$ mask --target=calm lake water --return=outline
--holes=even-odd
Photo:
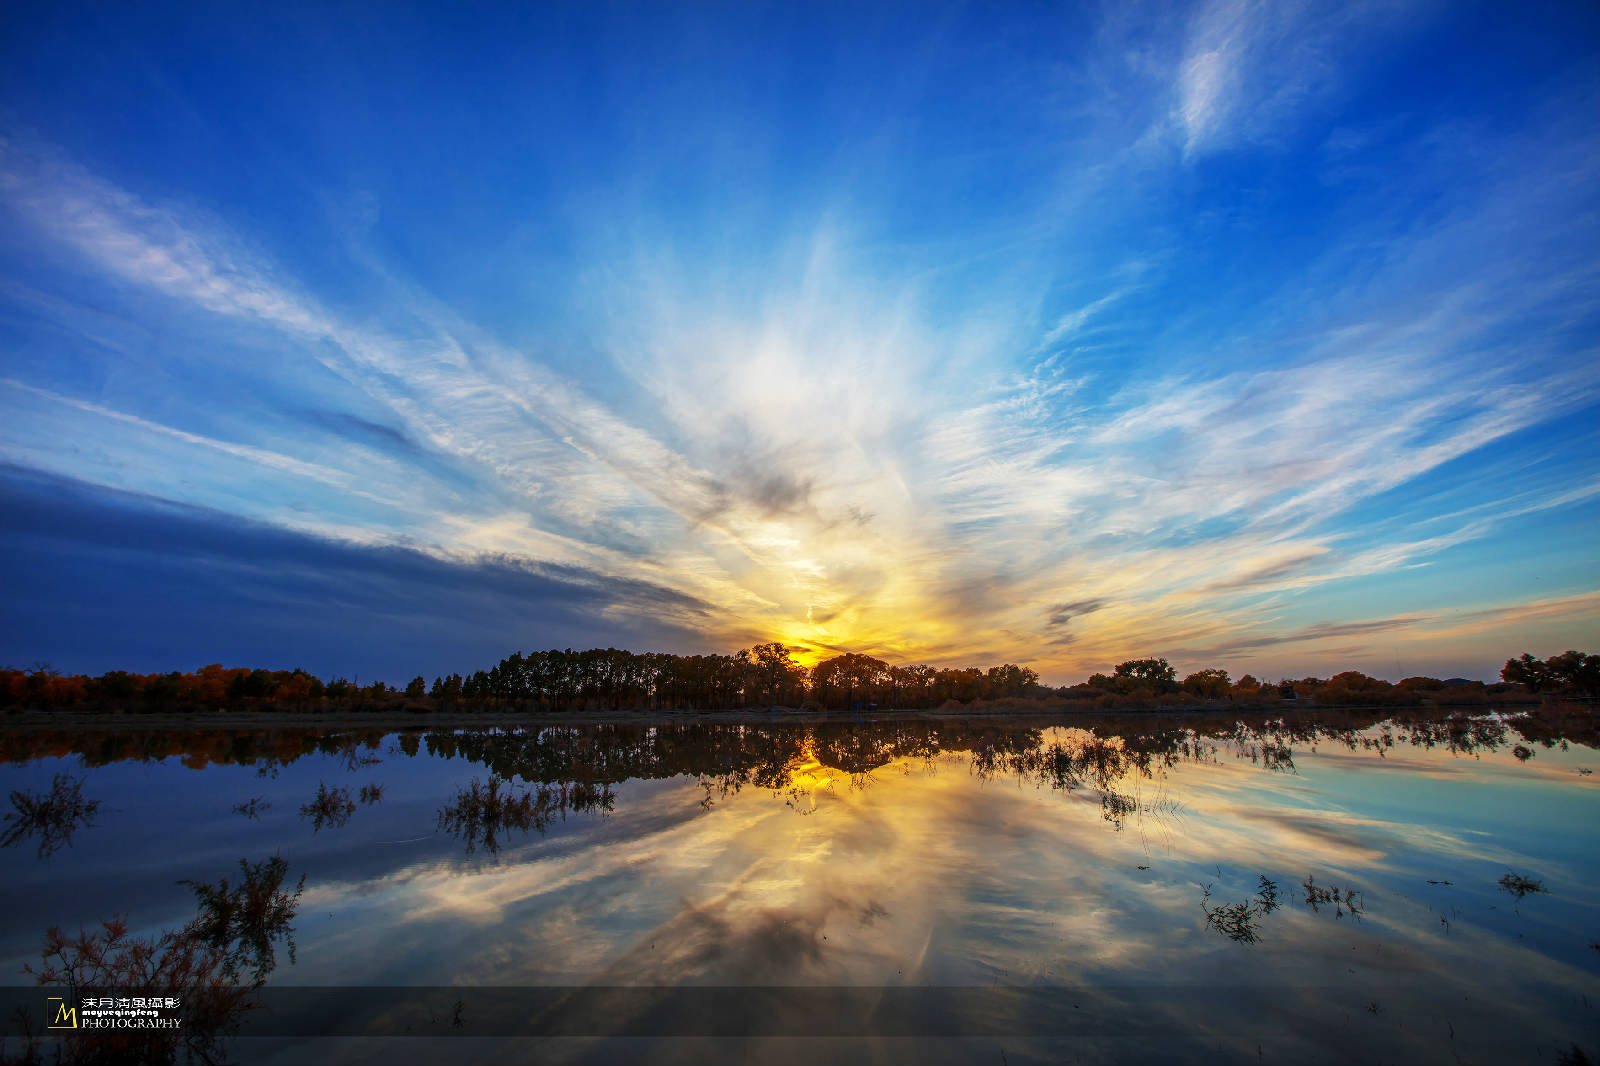
[[[35,798],[70,787],[93,814],[31,829],[0,853],[0,960],[13,1000],[44,1005],[21,966],[39,963],[44,934],[124,914],[133,935],[156,936],[196,918],[194,882],[240,881],[242,861],[286,860],[285,891],[305,877],[293,916],[293,960],[281,938],[231,1056],[241,1061],[733,1061],[1557,1062],[1600,1058],[1600,777],[1593,729],[1479,717],[1331,712],[1284,721],[1132,718],[1049,725],[972,720],[793,724],[568,725],[511,730],[273,730],[0,734],[0,790]]]

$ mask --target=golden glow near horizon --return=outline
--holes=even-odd
[[[792,124],[734,86],[739,108],[685,107],[675,84],[620,94],[662,109],[624,136],[484,139],[438,173],[427,158],[392,168],[442,187],[505,170],[504,143],[578,175],[597,162],[621,182],[484,183],[483,196],[427,198],[325,159],[303,186],[341,193],[257,202],[251,151],[206,154],[222,169],[88,150],[74,118],[0,130],[0,198],[15,245],[0,297],[17,337],[0,385],[0,441],[18,514],[37,510],[18,486],[205,526],[208,544],[245,544],[240,529],[272,529],[280,556],[262,563],[250,547],[216,548],[230,575],[265,567],[308,577],[302,600],[264,603],[245,578],[228,587],[229,625],[176,616],[158,653],[178,664],[238,621],[243,649],[426,671],[471,669],[515,649],[581,643],[695,653],[781,640],[808,664],[841,650],[944,667],[1020,662],[1059,684],[1138,656],[1271,676],[1339,671],[1490,678],[1509,655],[1600,646],[1600,571],[1592,542],[1600,479],[1589,429],[1600,397],[1600,366],[1571,323],[1588,321],[1597,151],[1578,79],[1523,86],[1546,101],[1509,124],[1497,93],[1479,150],[1433,159],[1464,98],[1418,100],[1411,132],[1367,137],[1365,113],[1331,137],[1322,90],[1268,40],[1315,40],[1329,28],[1301,11],[1200,7],[1158,29],[1136,70],[1060,137],[1058,65],[1005,64],[1031,132],[998,150],[992,122],[921,142],[921,115]],[[57,630],[69,656],[117,641],[91,574],[107,542],[66,533],[19,567],[55,566],[55,590],[28,608],[53,619],[70,606],[79,625],[20,625],[15,660],[55,659],[33,636]],[[1385,183],[1324,181],[1328,171],[1401,174],[1436,211],[1397,234]],[[1240,205],[1232,166],[1211,167],[1211,153],[1268,154],[1272,195]],[[334,650],[323,636],[283,649],[309,602],[349,608]],[[128,602],[153,598],[166,566],[203,565],[174,556],[129,579]],[[1311,183],[1330,199],[1328,216],[1274,213]],[[766,182],[729,181],[730,145]],[[415,619],[407,649],[370,634]],[[822,129],[827,143],[762,160]],[[474,246],[472,234],[540,234]],[[58,528],[103,525],[71,510]],[[1206,226],[1175,232],[1171,209]],[[345,117],[372,128],[367,100]]]
[[[1600,592],[1488,604],[1464,609],[1398,612],[1343,622],[1307,620],[1295,601],[1306,590],[1340,580],[1340,575],[1302,572],[1331,552],[1325,545],[1270,545],[1252,556],[1243,546],[1137,552],[1081,576],[1070,562],[1031,570],[1059,589],[1046,604],[1018,591],[1023,582],[968,577],[971,556],[938,548],[908,531],[900,538],[857,527],[844,534],[835,525],[818,538],[801,566],[752,566],[741,573],[744,602],[766,608],[732,631],[726,644],[775,640],[785,644],[805,667],[847,650],[897,663],[928,662],[938,666],[992,665],[1006,660],[1032,665],[1048,679],[1075,680],[1127,658],[1161,654],[1185,669],[1210,666],[1274,676],[1358,669],[1380,676],[1462,672],[1451,667],[1462,656],[1479,658],[1492,669],[1516,651],[1581,643],[1600,611]],[[1342,568],[1352,580],[1380,572],[1392,559],[1346,561]],[[801,533],[782,519],[767,519],[791,535],[772,539],[794,543]],[[1247,590],[1244,598],[1229,592],[1234,585]],[[1254,603],[1240,615],[1241,598]]]

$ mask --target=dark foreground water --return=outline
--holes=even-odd
[[[1600,826],[1592,723],[1333,712],[1284,720],[1087,720],[1069,726],[974,721],[594,726],[475,731],[299,730],[0,734],[0,790],[11,793],[0,889],[0,960],[7,1008],[28,1007],[47,1056],[58,1038],[69,1057],[107,1048],[103,1032],[42,1029],[63,1003],[90,1011],[135,939],[154,943],[146,964],[193,1040],[245,1062],[575,1061],[994,1062],[1600,1062]],[[32,985],[52,925],[77,938],[78,987]],[[9,1018],[6,1054],[23,1054],[22,1021]],[[107,945],[100,922],[121,915],[128,933]],[[122,997],[158,992],[123,979]]]

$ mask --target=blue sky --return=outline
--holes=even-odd
[[[598,644],[699,652],[779,638],[813,657],[841,649],[944,664],[1026,661],[1057,682],[1145,653],[1275,677],[1339,669],[1490,677],[1508,655],[1600,646],[1600,428],[1600,131],[1600,12],[1587,5],[1201,3],[1038,6],[718,5],[131,8],[13,5],[0,17],[0,573],[7,591],[0,660],[77,670],[189,668],[215,660],[391,678],[479,668],[518,648]]]

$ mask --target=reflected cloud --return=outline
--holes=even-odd
[[[1529,831],[1551,804],[1576,809],[1589,786],[1571,770],[1593,749],[1560,745],[1559,720],[1539,723],[1552,745],[1525,765],[1513,755],[1517,730],[1496,717],[1427,712],[1287,712],[1253,717],[1084,716],[1076,727],[1002,720],[758,723],[555,724],[520,730],[414,730],[383,743],[367,731],[221,731],[183,736],[34,737],[34,755],[69,756],[74,742],[101,765],[141,757],[152,774],[243,773],[262,759],[283,770],[262,801],[303,795],[303,781],[331,771],[360,782],[369,772],[359,753],[383,749],[392,767],[382,798],[337,835],[338,866],[311,851],[299,961],[311,982],[483,985],[858,988],[871,997],[893,987],[1166,988],[1171,981],[1237,983],[1238,952],[1249,949],[1252,981],[1290,1000],[1314,980],[1337,1018],[1349,996],[1402,1012],[1409,996],[1436,1003],[1459,1001],[1465,973],[1496,972],[1580,978],[1582,964],[1563,955],[1581,911],[1587,857],[1516,851],[1545,838]],[[1537,908],[1495,908],[1508,867],[1549,885]],[[1159,998],[1140,1013],[1143,1026],[1193,1026],[1194,1004]],[[258,823],[227,816],[231,831],[272,836],[271,805]],[[400,827],[438,816],[440,833],[412,839]],[[1534,772],[1544,762],[1566,767],[1564,778]],[[610,1022],[651,1026],[649,1013]],[[1542,802],[1509,804],[1534,789]]]
[[[1392,780],[1414,780],[1411,764],[1449,765],[1469,746],[1502,744],[1503,733],[1420,716],[1377,732],[1315,722],[1218,726],[1106,737],[1084,730],[906,723],[868,727],[656,727],[645,733],[615,727],[450,737],[451,750],[511,773],[582,780],[595,774],[651,773],[647,751],[671,752],[680,771],[742,751],[756,760],[715,772],[708,767],[654,795],[648,809],[630,810],[628,785],[619,785],[606,839],[584,844],[569,838],[502,848],[495,865],[467,872],[445,864],[411,869],[384,882],[385,920],[420,930],[463,919],[483,929],[521,921],[526,944],[494,946],[477,979],[506,981],[597,972],[596,983],[838,983],[982,981],[1003,973],[1054,977],[1090,969],[1149,965],[1163,950],[1160,940],[1137,930],[1170,927],[1193,902],[1179,870],[1202,874],[1215,854],[1264,865],[1275,883],[1341,885],[1341,908],[1351,870],[1390,878],[1409,855],[1425,853],[1461,861],[1483,853],[1481,844],[1455,832],[1358,815],[1335,806],[1280,808],[1284,778],[1263,766],[1258,752],[1308,745],[1297,760],[1325,766],[1308,748],[1334,742],[1328,765],[1381,766]],[[985,840],[986,867],[951,867],[938,859],[948,840]],[[611,743],[582,757],[581,737],[649,740],[647,748]],[[1053,946],[1049,964],[1018,960],[1041,938]],[[1157,831],[1119,832],[1159,821],[1162,810],[1180,812]],[[951,935],[961,938],[965,965],[950,969]],[[563,902],[575,892],[597,903],[580,909]],[[1402,761],[1392,755],[1396,736],[1413,753]],[[896,904],[884,906],[883,884],[897,885]],[[811,816],[792,817],[798,791]],[[635,879],[650,870],[648,895]],[[329,886],[329,902],[347,889]],[[956,911],[939,900],[964,900]]]

